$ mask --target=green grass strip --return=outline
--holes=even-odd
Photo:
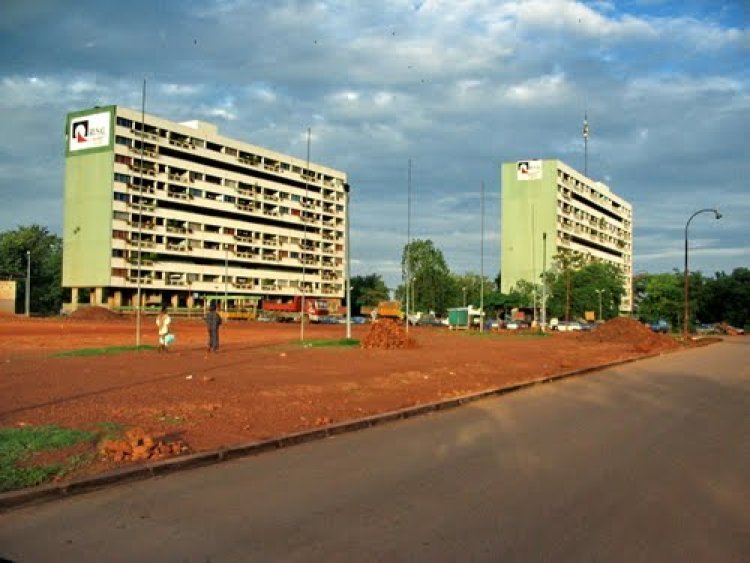
[[[344,338],[340,339],[332,339],[310,340],[302,342],[302,346],[307,347],[352,347],[359,346],[360,342],[358,339]]]
[[[154,345],[142,345],[138,346],[132,345],[130,346],[115,346],[100,348],[89,348],[60,352],[53,354],[53,357],[89,356],[111,355],[128,352],[135,351],[155,350]]]
[[[64,428],[57,426],[24,427],[19,428],[11,427],[0,428],[0,492],[34,486],[42,483],[54,476],[63,474],[73,469],[83,463],[81,456],[73,456],[64,462],[40,466],[21,467],[17,464],[28,459],[34,452],[51,451],[72,446],[84,442],[92,442],[97,438],[95,433]]]

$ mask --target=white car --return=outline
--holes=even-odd
[[[556,328],[559,331],[579,331],[583,330],[583,326],[580,322],[576,321],[559,321]]]

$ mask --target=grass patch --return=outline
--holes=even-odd
[[[55,353],[53,357],[89,356],[112,355],[127,352],[136,351],[155,350],[155,346],[151,345],[142,345],[138,346],[132,345],[130,346],[115,346],[100,348],[88,348]]]
[[[104,421],[96,424],[97,427],[101,429],[100,440],[115,440],[121,438],[126,427],[120,423],[109,421]]]
[[[326,339],[305,341],[302,344],[303,347],[354,347],[359,346],[360,342],[359,339],[343,338],[341,339]]]
[[[75,430],[51,425],[47,426],[12,428],[0,428],[0,492],[34,486],[42,483],[53,477],[63,475],[89,462],[91,458],[88,454],[77,454],[58,462],[40,465],[29,464],[24,466],[35,452],[48,452],[62,449],[86,442],[95,442],[97,433]]]

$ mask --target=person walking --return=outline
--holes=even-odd
[[[219,344],[219,328],[223,321],[217,311],[216,302],[212,301],[209,307],[209,311],[205,317],[205,321],[207,325],[209,338],[208,347],[208,352],[218,352]]]
[[[167,352],[168,344],[168,337],[170,334],[170,329],[171,319],[167,311],[167,306],[163,306],[159,315],[157,316],[156,323],[158,330],[159,343],[158,352]]]

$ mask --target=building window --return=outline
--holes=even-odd
[[[128,194],[118,192],[114,192],[114,200],[117,201],[127,202],[129,201]]]
[[[126,146],[130,147],[131,143],[129,139],[125,137],[118,135],[117,135],[115,140],[117,144]]]
[[[131,158],[126,156],[117,154],[116,156],[115,154],[115,162],[127,165],[131,165]]]
[[[129,183],[130,181],[130,176],[128,175],[123,174],[119,173],[115,173],[114,176],[114,180],[117,182],[125,183]]]
[[[132,127],[132,121],[128,119],[121,117],[118,116],[116,121],[118,126],[121,126],[129,128]]]

